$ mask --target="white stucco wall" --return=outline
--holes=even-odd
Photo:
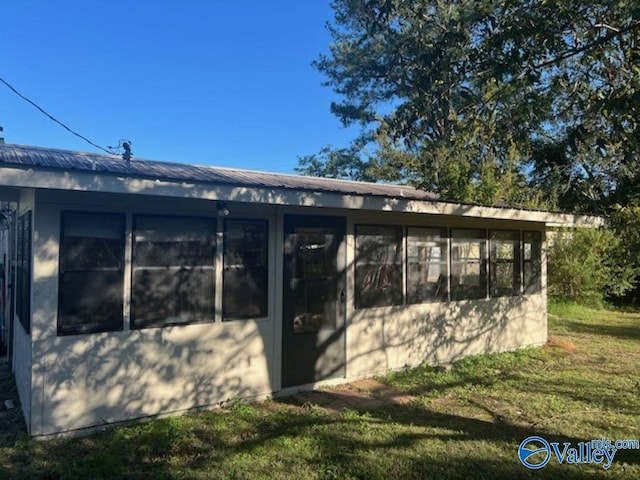
[[[32,377],[31,373],[32,361],[32,348],[31,339],[24,330],[20,322],[16,321],[15,326],[13,342],[14,347],[12,364],[14,369],[14,377],[27,427],[28,432],[31,433],[30,426],[32,391]]]
[[[270,321],[192,325],[63,337],[37,344],[34,369],[42,386],[40,401],[34,401],[34,411],[32,415],[32,434],[41,435],[83,428],[135,418],[213,405],[235,398],[251,398],[272,393],[273,364],[268,360],[273,358],[273,323]]]
[[[449,363],[471,355],[512,350],[527,346],[544,344],[547,339],[546,302],[542,294],[530,296],[425,304],[402,307],[390,307],[356,310],[352,318],[347,335],[348,349],[348,376],[356,378],[419,365],[424,363],[433,364]]]
[[[58,263],[60,235],[60,214],[62,210],[119,211],[127,213],[185,214],[198,215],[215,213],[215,205],[209,202],[186,206],[176,201],[154,203],[147,198],[133,204],[123,199],[87,207],[82,197],[61,197],[67,203],[59,203],[46,193],[39,204],[34,249],[35,254],[33,296],[33,383],[34,393],[30,423],[32,435],[45,435],[62,431],[79,429],[136,418],[214,405],[235,398],[255,398],[273,393],[275,349],[274,305],[271,301],[269,318],[259,320],[220,322],[220,313],[209,323],[137,330],[129,330],[128,310],[125,306],[124,331],[65,336],[57,337]],[[260,208],[243,212],[236,209],[235,213],[269,218],[273,212]],[[271,271],[275,271],[275,241],[271,241]],[[127,241],[125,257],[130,258],[131,241]],[[221,282],[219,277],[216,282],[216,295]]]

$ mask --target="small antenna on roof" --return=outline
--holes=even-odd
[[[132,152],[131,151],[131,142],[129,141],[123,141],[122,143],[122,147],[124,150],[122,157],[127,163],[127,167],[130,167],[131,163]]]
[[[3,136],[2,135],[3,130],[4,130],[2,126],[0,126],[0,144],[4,144],[5,142],[5,140]]]
[[[130,140],[122,139],[119,142],[117,147],[108,147],[111,154],[115,155],[119,154],[121,150],[123,150],[122,159],[126,161],[128,167],[130,167],[132,155],[131,147],[132,143]]]

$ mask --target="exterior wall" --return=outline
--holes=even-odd
[[[33,353],[31,343],[31,338],[24,330],[19,322],[15,322],[13,336],[13,362],[14,368],[13,372],[18,390],[18,394],[27,426],[27,431],[31,433],[29,426],[29,419],[31,416],[31,401],[32,397],[31,386],[31,375],[32,357]]]
[[[347,221],[345,270],[347,275],[346,338],[347,374],[339,382],[418,364],[447,362],[478,353],[509,350],[546,342],[546,295],[543,263],[543,290],[541,295],[362,309],[354,309],[354,267],[355,224],[368,224],[419,226],[461,226],[474,228],[541,229],[541,224],[511,221],[494,221],[437,215],[423,215],[357,211],[230,204],[231,218],[268,218],[270,223],[269,252],[269,317],[264,319],[222,322],[219,310],[211,323],[131,330],[128,305],[129,297],[125,292],[124,327],[123,331],[63,336],[57,336],[60,215],[63,210],[125,212],[128,220],[125,260],[131,261],[131,214],[216,215],[216,203],[202,200],[62,192],[37,191],[37,213],[34,217],[34,274],[32,312],[32,337],[16,337],[16,350],[22,351],[15,364],[20,367],[21,398],[30,408],[26,418],[32,435],[47,435],[141,417],[176,412],[196,407],[214,406],[233,398],[260,398],[279,392],[281,388],[283,218],[285,214],[316,214],[345,216]],[[222,275],[218,267],[215,288],[218,306],[221,296]],[[221,222],[218,218],[218,265],[221,260]],[[131,270],[125,269],[125,291],[131,286]]]
[[[542,289],[540,295],[527,295],[460,301],[439,302],[375,308],[355,309],[352,302],[348,303],[347,312],[348,323],[347,340],[347,375],[350,380],[423,364],[440,364],[453,362],[465,357],[477,354],[508,351],[529,346],[543,345],[547,340],[546,250],[543,243],[541,277]],[[348,241],[349,287],[349,297],[354,298],[354,276],[355,224],[393,225],[492,229],[501,230],[541,230],[540,225],[533,223],[437,216],[386,215],[359,212],[350,216]]]
[[[514,350],[522,347],[545,344],[547,336],[546,302],[543,295],[414,305],[409,307],[392,307],[358,310],[352,318],[347,335],[348,343],[348,377],[355,378],[383,373],[387,371],[428,364],[449,363],[471,355]]]
[[[200,215],[216,215],[216,206],[210,202],[165,202],[155,199],[139,199],[137,203],[113,198],[103,204],[100,196],[91,198],[90,207],[86,202],[86,197],[41,195],[36,226],[34,300],[33,310],[34,394],[31,428],[31,435],[43,435],[84,428],[135,418],[215,405],[233,398],[253,398],[271,394],[274,390],[275,333],[274,302],[270,302],[269,319],[220,322],[220,312],[216,312],[216,322],[136,330],[130,330],[126,295],[125,300],[125,319],[123,331],[65,336],[57,336],[58,271],[60,232],[60,214],[62,210],[112,211],[134,213]],[[274,212],[263,208],[240,211],[236,208],[233,213],[239,216],[269,217]],[[125,257],[131,259],[131,241],[129,237]],[[275,257],[275,241],[270,241],[271,259]],[[220,292],[221,276],[216,279],[216,295]],[[275,271],[273,260],[270,271]],[[273,224],[269,230],[276,232]]]
[[[135,418],[215,405],[233,398],[253,398],[272,393],[273,321],[261,322],[205,324],[61,337],[36,344],[34,372],[42,387],[38,401],[34,402],[31,434],[42,435],[83,428]]]
[[[33,355],[32,337],[26,331],[16,315],[13,325],[13,346],[12,361],[15,379],[21,403],[27,426],[27,430],[31,433],[30,422],[32,407],[32,377]],[[35,194],[34,190],[23,190],[20,195],[20,199],[18,213],[17,217],[30,210],[33,212],[33,219],[35,219]],[[14,277],[12,295],[16,295],[16,282]],[[33,306],[33,291],[32,289],[31,303]],[[35,245],[33,245],[32,252],[32,259],[35,248]],[[32,224],[32,240],[33,238],[33,222]]]
[[[28,432],[31,433],[30,424],[32,393],[32,349],[31,338],[24,330],[19,321],[14,321],[13,356],[12,363],[14,367],[14,376]]]

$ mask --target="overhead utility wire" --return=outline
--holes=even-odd
[[[10,84],[2,78],[0,76],[0,81],[8,87],[12,91],[21,98],[29,103],[50,119],[61,126],[68,131],[74,135],[80,138],[91,145],[109,154],[113,154],[113,152],[91,141],[87,138],[73,130],[47,112],[42,108],[34,102],[25,96]]]

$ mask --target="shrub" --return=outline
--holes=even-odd
[[[636,270],[628,257],[623,241],[612,228],[593,229],[585,228],[562,230],[551,240],[551,245],[548,251],[548,280],[549,296],[599,306],[605,298],[620,297],[633,288]]]
[[[612,209],[610,216],[611,225],[620,241],[620,253],[635,270],[636,274],[640,274],[640,207],[636,202],[625,206],[615,205]],[[640,303],[640,284],[637,277],[636,278],[633,287],[625,296],[622,300],[626,303],[632,303],[636,304]]]

